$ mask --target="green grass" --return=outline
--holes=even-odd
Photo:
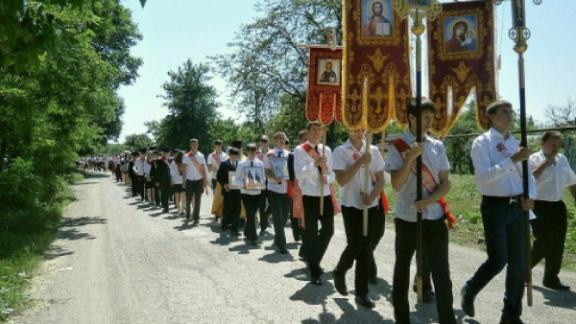
[[[479,249],[485,249],[483,227],[480,209],[481,194],[477,191],[474,176],[472,175],[459,175],[451,174],[450,178],[452,185],[451,192],[447,195],[447,199],[451,212],[458,217],[458,223],[455,228],[450,234],[450,239],[452,243]],[[563,270],[576,271],[576,210],[570,193],[566,192],[564,199],[568,209],[569,222],[565,250],[563,265]],[[386,185],[386,191],[392,207],[394,199],[392,186]],[[391,223],[392,217],[387,219]]]
[[[46,224],[43,226],[25,227],[9,231],[0,231],[0,322],[6,321],[8,317],[24,309],[29,302],[26,296],[26,290],[29,286],[30,279],[40,264],[44,260],[43,255],[54,239],[58,224]],[[26,215],[26,217],[37,217],[41,219],[60,219],[63,209],[73,198],[71,190],[67,186],[66,189],[58,193],[41,213],[44,215]],[[83,178],[82,174],[77,172],[64,177],[68,183],[78,182]]]

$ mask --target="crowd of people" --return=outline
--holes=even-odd
[[[271,215],[274,232],[274,245],[278,253],[287,255],[285,227],[290,220],[293,239],[302,242],[299,254],[307,266],[311,285],[323,285],[321,263],[334,232],[334,214],[342,213],[347,243],[333,272],[334,286],[340,294],[347,295],[346,276],[355,263],[355,302],[362,307],[373,308],[375,303],[368,296],[370,284],[377,284],[377,261],[373,253],[383,236],[388,203],[384,191],[385,173],[389,173],[394,194],[395,252],[392,298],[396,323],[410,323],[408,295],[410,287],[410,266],[417,247],[417,212],[422,212],[423,268],[422,276],[423,301],[436,301],[439,323],[456,323],[449,260],[449,231],[455,222],[445,197],[450,190],[450,164],[442,141],[430,135],[436,108],[431,100],[423,100],[420,112],[422,120],[422,142],[416,142],[418,108],[413,100],[407,107],[409,129],[389,144],[386,153],[375,145],[366,146],[366,130],[349,130],[347,141],[333,150],[321,143],[324,125],[312,121],[298,136],[298,142],[292,151],[286,134],[280,131],[269,137],[264,135],[255,143],[231,142],[226,149],[221,141],[214,141],[214,150],[206,156],[198,151],[198,140],[191,138],[189,151],[154,149],[114,158],[109,162],[117,180],[130,184],[133,195],[168,212],[172,200],[177,214],[198,225],[203,194],[209,190],[214,192],[212,212],[219,221],[222,231],[236,237],[242,232],[246,244],[258,247],[260,236],[267,232]],[[487,259],[461,289],[461,307],[468,316],[475,317],[474,300],[483,288],[507,266],[504,303],[500,323],[520,323],[527,268],[525,244],[527,237],[524,227],[525,212],[534,213],[531,222],[535,240],[532,252],[533,266],[545,258],[544,286],[558,290],[568,290],[559,278],[567,226],[566,208],[562,200],[564,189],[568,187],[576,200],[576,175],[560,151],[563,139],[561,133],[550,131],[543,134],[540,151],[535,153],[520,145],[510,130],[514,123],[513,109],[508,101],[496,101],[486,109],[491,128],[473,141],[471,152],[477,186],[482,195],[481,210],[485,236]],[[529,199],[523,199],[522,161],[529,161]],[[416,160],[422,158],[422,199],[417,200]],[[367,213],[367,231],[364,225],[364,213]]]

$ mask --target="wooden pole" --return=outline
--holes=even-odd
[[[321,171],[320,176],[320,206],[319,215],[322,216],[324,215],[324,196],[323,191],[324,193],[324,185],[325,187],[323,180],[324,175]],[[322,156],[324,159],[325,155],[326,137],[326,133],[323,125],[322,132],[321,142],[322,144]],[[321,168],[323,172],[324,170],[325,169]]]
[[[418,145],[422,145],[422,121],[421,114],[422,92],[422,45],[421,34],[423,33],[424,27],[422,24],[422,18],[418,9],[417,8],[415,15],[415,24],[413,28],[413,31],[416,36],[416,109],[417,113],[416,120],[416,141]],[[422,280],[423,272],[423,231],[422,212],[417,210],[416,254],[417,268],[416,280],[418,301],[422,303],[423,297],[423,284]],[[422,158],[420,155],[417,159],[416,172],[416,200],[422,200]]]
[[[365,166],[364,175],[364,194],[369,194],[370,169],[370,163]],[[368,206],[364,204],[363,207],[363,236],[366,237],[368,236]],[[365,150],[365,154],[370,153],[370,147],[372,143],[373,137],[372,133],[367,133],[366,136]]]

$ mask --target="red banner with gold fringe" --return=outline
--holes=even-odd
[[[311,46],[309,49],[309,62],[308,85],[306,113],[307,120],[312,121],[319,121],[326,125],[330,124],[335,118],[337,122],[342,122],[341,100],[342,52],[341,48],[332,49],[328,47],[318,46]]]
[[[344,50],[343,67],[343,117],[345,125],[350,129],[366,128],[373,133],[383,131],[394,112],[399,108],[403,109],[411,98],[411,90],[408,41],[409,37],[406,19],[402,20],[394,11],[392,0],[344,0],[343,15]],[[367,91],[364,92],[367,100],[367,117],[363,114],[362,103],[363,85],[366,78]],[[396,116],[401,122],[405,120],[405,115]]]
[[[494,7],[491,1],[472,1],[442,4],[442,11],[436,20],[428,23],[429,55],[429,95],[439,109],[437,113],[433,131],[442,137],[447,134],[457,119],[459,113],[470,94],[474,91],[479,126],[485,129],[488,125],[485,113],[487,105],[497,98],[496,87],[496,68],[494,50]]]

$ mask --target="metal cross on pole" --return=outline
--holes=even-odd
[[[422,42],[421,37],[425,30],[424,18],[434,20],[441,11],[442,7],[436,0],[419,1],[413,0],[396,0],[394,3],[395,9],[400,16],[406,18],[411,18],[412,22],[411,31],[416,37],[416,60],[415,64],[416,68],[416,86],[417,128],[416,141],[420,146],[422,143],[422,120],[421,115],[422,93]],[[416,249],[417,267],[417,277],[416,281],[418,300],[421,303],[423,294],[422,280],[423,266],[423,257],[422,253],[423,247],[422,237],[423,233],[422,222],[422,211],[417,211],[417,228],[416,239],[417,245]],[[422,156],[417,158],[417,183],[416,187],[417,193],[417,200],[422,200]]]
[[[515,43],[514,50],[518,55],[519,90],[520,110],[521,146],[527,148],[526,109],[525,82],[525,75],[524,54],[528,48],[527,41],[530,37],[530,30],[526,27],[525,0],[511,0],[512,10],[513,25],[509,32],[509,36]],[[527,260],[526,278],[527,300],[528,306],[533,306],[533,300],[531,246],[531,241],[529,217],[529,211],[525,211],[524,229],[525,231],[525,245]],[[529,172],[527,159],[522,162],[523,194],[523,199],[529,199]],[[543,0],[533,0],[533,4],[540,5]],[[494,0],[497,5],[501,4],[505,0]]]

